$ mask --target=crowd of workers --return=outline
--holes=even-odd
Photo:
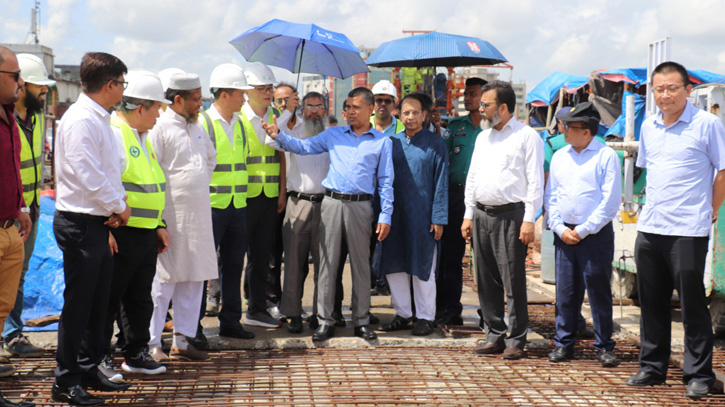
[[[312,91],[300,98],[292,85],[278,84],[270,68],[260,63],[217,65],[210,77],[213,104],[204,112],[199,76],[173,68],[159,72],[131,71],[114,55],[92,51],[84,56],[79,67],[83,92],[60,120],[55,142],[56,212],[52,228],[64,257],[65,299],[59,324],[53,399],[75,405],[96,405],[105,402],[86,390],[120,391],[132,386],[114,368],[111,357],[114,322],[118,322],[123,372],[163,374],[169,360],[205,360],[207,341],[199,322],[206,312],[218,316],[220,337],[253,339],[243,325],[286,329],[295,335],[304,332],[302,297],[310,257],[315,285],[313,307],[307,319],[316,343],[334,336],[336,326],[343,326],[341,273],[348,254],[352,278],[351,315],[355,335],[373,342],[378,319],[370,313],[370,292],[390,293],[396,316],[378,326],[381,331],[412,330],[413,335],[430,335],[437,324],[462,325],[462,263],[467,239],[473,246],[481,316],[487,339],[472,350],[477,354],[499,354],[510,360],[524,358],[528,323],[525,260],[537,215],[543,206],[545,224],[555,232],[557,305],[555,347],[548,359],[556,364],[573,358],[575,340],[589,333],[580,312],[585,290],[592,308],[594,345],[600,365],[611,368],[619,363],[614,351],[610,281],[614,244],[612,222],[621,202],[621,165],[615,152],[597,137],[600,115],[592,103],[582,103],[557,113],[565,143],[555,145],[513,117],[516,97],[510,83],[468,78],[463,101],[469,114],[452,119],[444,129],[430,96],[420,93],[400,94],[388,80],[349,92],[342,113],[347,126],[336,126],[324,95]],[[660,112],[643,124],[637,165],[647,169],[647,202],[640,216],[636,249],[642,317],[641,369],[626,384],[636,386],[663,384],[670,358],[669,299],[673,289],[679,292],[686,332],[683,374],[689,397],[705,397],[713,383],[712,334],[702,281],[710,227],[725,196],[725,132],[720,120],[686,102],[691,88],[685,68],[669,61],[656,68],[650,83]],[[37,231],[45,95],[52,84],[40,59],[0,48],[0,259],[0,312],[5,354],[0,356],[0,377],[15,373],[8,357],[35,357],[44,352],[22,335],[23,280]],[[168,355],[162,347],[162,333],[169,324],[169,307],[173,307],[173,340]],[[0,396],[1,406],[31,406],[29,402],[12,402]],[[284,273],[279,268],[280,251],[284,251]]]

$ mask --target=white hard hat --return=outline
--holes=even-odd
[[[276,81],[273,73],[269,67],[264,64],[260,62],[253,62],[248,65],[244,68],[244,72],[246,79],[247,84],[257,86],[269,85],[273,85]]]
[[[170,77],[174,74],[179,73],[184,73],[184,71],[178,68],[173,67],[171,68],[167,68],[163,70],[158,73],[158,77],[161,81],[164,92],[168,89],[169,81]]]
[[[392,96],[397,101],[397,90],[391,82],[387,80],[381,80],[373,86],[372,91],[373,94],[376,95],[384,94]]]
[[[31,83],[37,85],[53,86],[57,82],[49,79],[47,70],[45,65],[41,59],[35,55],[24,53],[16,55],[21,72],[20,75],[25,82]]]
[[[254,89],[252,87],[247,85],[247,83],[244,71],[240,66],[230,63],[226,63],[217,66],[211,73],[210,82],[210,88],[226,88],[246,90]]]
[[[128,84],[127,88],[123,91],[123,96],[136,98],[145,100],[156,101],[168,104],[172,104],[172,102],[164,98],[164,91],[160,80],[154,73],[147,71],[131,71],[126,76],[126,80]]]

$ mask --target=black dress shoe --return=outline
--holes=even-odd
[[[230,328],[220,328],[219,332],[219,336],[226,337],[241,339],[253,339],[255,336],[255,334],[246,330],[240,326]]]
[[[616,367],[620,362],[614,353],[610,350],[599,350],[598,353],[597,359],[603,367]]]
[[[200,325],[194,338],[186,336],[187,341],[193,345],[196,349],[200,350],[204,350],[208,349],[208,340],[202,330]]]
[[[23,401],[19,402],[13,402],[7,399],[0,393],[0,407],[35,407],[35,404],[33,403]]]
[[[318,329],[312,334],[312,341],[320,341],[325,340],[334,336],[335,327],[323,324],[318,327]]]
[[[72,405],[85,406],[90,406],[103,404],[105,400],[101,398],[91,395],[80,385],[73,386],[66,388],[61,387],[54,383],[51,390],[52,399],[55,401],[67,403]]]
[[[462,318],[460,314],[444,314],[435,320],[435,325],[447,325],[460,326],[464,325]]]
[[[307,318],[307,322],[309,326],[310,329],[316,330],[319,326],[319,322],[318,317],[316,314],[312,314]]]
[[[346,322],[344,318],[340,312],[332,311],[334,312],[330,315],[335,321],[334,326],[343,328],[346,327]]]
[[[354,328],[354,335],[362,338],[366,340],[376,340],[377,336],[373,329],[371,328],[367,325],[362,325]]]
[[[635,375],[630,377],[626,382],[627,385],[632,386],[644,386],[657,385],[665,383],[665,377],[657,374],[641,370]]]
[[[302,316],[297,316],[295,317],[290,317],[287,325],[287,329],[289,333],[297,334],[302,332],[303,330]]]
[[[87,373],[82,379],[82,386],[102,391],[123,391],[128,389],[132,384],[128,382],[112,382],[99,370],[95,368],[95,373]]]
[[[380,323],[380,319],[376,316],[370,312],[368,312],[369,322],[371,324],[378,324]]]
[[[691,380],[688,385],[685,394],[687,397],[694,398],[702,398],[707,396],[709,391],[709,386],[704,383]]]
[[[563,362],[572,359],[574,355],[574,350],[573,346],[565,347],[561,346],[557,346],[549,355],[549,361],[555,363]]]

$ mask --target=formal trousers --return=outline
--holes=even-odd
[[[422,319],[432,321],[435,319],[436,307],[436,290],[435,269],[437,262],[437,244],[434,252],[432,266],[428,280],[422,280],[420,277],[403,272],[394,273],[385,275],[391,292],[391,299],[397,315],[404,318],[409,318],[414,316],[418,319]],[[415,306],[415,315],[413,315],[413,310],[411,298],[411,283],[412,285],[412,295]]]
[[[523,244],[519,239],[524,212],[523,205],[507,211],[491,215],[476,207],[473,219],[473,243],[479,300],[486,333],[486,342],[495,343],[505,342],[507,347],[525,348],[528,325],[528,318],[525,263],[527,245]],[[508,327],[504,319],[505,306],[508,310]],[[504,295],[506,295],[506,304],[504,304]]]
[[[107,217],[57,211],[54,218],[53,227],[56,240],[63,254],[64,280],[65,278],[64,303],[58,327],[58,340],[56,357],[57,365],[55,371],[56,383],[62,387],[80,386],[83,374],[94,377],[105,350],[104,329],[113,274],[113,261],[109,245],[109,228],[103,224]]]
[[[465,254],[466,241],[462,236],[460,228],[463,220],[465,209],[463,190],[449,189],[448,224],[444,226],[442,238],[441,260],[437,277],[437,307],[439,315],[461,315],[463,309],[461,298],[463,285],[462,274],[462,261]]]
[[[372,230],[373,209],[370,201],[351,202],[338,200],[325,196],[321,204],[320,233],[320,270],[317,289],[318,297],[317,305],[319,322],[323,324],[332,326],[335,322],[333,315],[337,277],[337,273],[341,260],[341,245],[344,240],[349,251],[352,281],[352,295],[351,299],[352,321],[355,326],[369,325],[370,291],[370,241]]]
[[[285,263],[284,280],[281,302],[281,311],[283,315],[290,317],[301,317],[302,307],[301,302],[303,294],[303,287],[308,271],[308,254],[312,253],[315,286],[312,313],[317,315],[317,284],[319,276],[320,256],[319,238],[321,202],[314,202],[290,196],[287,202],[287,207],[283,225],[284,259]]]
[[[2,328],[15,303],[15,298],[18,291],[18,287],[22,272],[24,253],[24,247],[22,239],[19,234],[18,230],[14,225],[6,229],[0,227],[0,328]]]
[[[151,294],[154,305],[150,326],[150,338],[148,344],[150,348],[161,346],[162,333],[170,301],[173,301],[173,311],[174,333],[184,335],[192,338],[196,336],[200,303],[203,295],[203,281],[192,281],[173,283],[161,283],[156,275],[153,282]]]
[[[149,341],[149,327],[154,308],[151,296],[152,284],[155,276],[158,252],[156,229],[149,229],[129,227],[123,227],[111,230],[118,247],[118,252],[113,255],[114,273],[109,296],[109,300],[104,329],[104,342],[106,355],[111,353],[111,341],[114,329],[114,323],[119,315],[119,326],[123,333],[124,343],[122,350],[124,357],[129,358],[135,356],[146,348]]]
[[[2,331],[2,337],[7,343],[22,333],[22,329],[24,325],[22,318],[21,318],[24,305],[24,287],[25,277],[29,267],[29,263],[33,253],[38,229],[37,217],[33,217],[31,213],[31,219],[33,219],[32,227],[24,246],[24,257],[14,305],[8,316]],[[31,212],[38,212],[39,208],[31,208]]]
[[[266,311],[267,307],[266,297],[270,260],[275,240],[277,219],[277,197],[271,198],[262,195],[252,198],[247,198],[246,219],[247,228],[248,256],[245,278],[245,283],[249,300],[248,312],[254,313]]]
[[[242,290],[241,286],[244,256],[247,248],[247,229],[246,208],[235,208],[232,201],[225,209],[212,208],[212,217],[214,241],[218,256],[220,277],[219,281],[222,307],[218,315],[220,329],[236,329],[241,326],[242,310]],[[206,307],[206,297],[202,297],[202,313]]]
[[[556,331],[554,342],[556,346],[569,347],[574,345],[578,331],[581,308],[586,290],[591,310],[595,337],[594,348],[598,350],[613,350],[616,343],[612,338],[613,326],[611,282],[612,264],[614,253],[614,232],[611,221],[597,233],[588,235],[575,245],[567,245],[555,233],[556,263]]]
[[[708,237],[673,236],[639,232],[635,244],[635,260],[637,268],[638,290],[641,312],[640,335],[641,340],[640,359],[641,370],[665,376],[667,372],[671,349],[671,297],[674,288],[678,292],[685,335],[684,341],[685,349],[682,369],[684,382],[688,383],[692,380],[710,385],[714,383],[715,378],[712,368],[713,346],[713,331],[703,282],[706,256],[708,249]]]

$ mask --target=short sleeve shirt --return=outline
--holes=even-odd
[[[449,123],[448,127],[449,133],[443,137],[449,152],[449,178],[450,184],[454,184],[465,185],[477,136],[481,131],[480,126],[474,126],[469,116],[467,115],[452,119]]]

